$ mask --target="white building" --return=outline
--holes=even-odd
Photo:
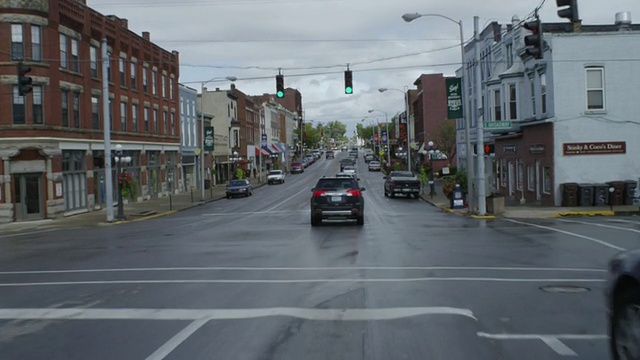
[[[197,90],[179,83],[180,113],[180,118],[181,130],[180,135],[181,161],[183,174],[182,179],[183,183],[182,185],[185,190],[192,189],[196,189],[200,186],[198,181],[199,177],[198,171],[199,167],[197,160],[196,150],[200,147],[198,141],[200,131],[196,106],[197,98]]]
[[[478,121],[490,121],[493,129],[485,129],[485,141],[495,146],[495,155],[486,156],[487,193],[498,192],[515,202],[560,206],[563,202],[562,183],[591,183],[599,184],[619,180],[637,180],[640,176],[640,122],[637,116],[640,111],[640,74],[637,70],[640,65],[640,26],[631,24],[629,13],[616,14],[616,23],[611,25],[585,25],[566,23],[543,23],[544,59],[535,59],[525,54],[523,37],[530,33],[521,27],[518,18],[505,27],[493,22],[482,31],[480,43],[472,42],[466,48],[466,64],[473,64],[464,70],[465,91],[470,95],[466,104],[471,111],[474,125]],[[481,89],[477,91],[472,80],[476,69],[480,70],[482,81]],[[480,68],[473,60],[474,46],[480,46]],[[459,130],[459,154],[463,157],[468,152],[461,148],[464,130]],[[472,132],[472,141],[477,136]]]

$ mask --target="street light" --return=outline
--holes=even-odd
[[[407,170],[411,171],[412,168],[411,163],[411,134],[409,116],[409,99],[408,88],[409,87],[405,86],[405,92],[399,89],[389,88],[380,88],[377,90],[381,93],[390,90],[401,92],[405,97],[405,108],[406,124],[407,146]]]
[[[122,174],[122,164],[129,164],[132,160],[130,156],[124,156],[123,148],[121,144],[117,144],[115,147],[115,156],[114,160],[116,164],[117,183],[118,201],[118,209],[117,213],[116,220],[126,220],[124,213],[123,205],[122,186],[122,182],[125,180],[121,178]]]
[[[465,135],[466,157],[467,179],[467,190],[469,202],[469,211],[474,208],[473,202],[474,200],[474,193],[472,184],[473,182],[474,173],[472,153],[470,137],[471,120],[469,115],[463,114],[465,121]],[[465,56],[464,46],[463,23],[461,20],[457,21],[449,17],[438,14],[431,14],[407,13],[402,15],[402,19],[407,22],[410,22],[421,17],[439,17],[452,22],[458,25],[459,29],[461,60],[461,66],[464,72]],[[466,86],[462,85],[463,104],[468,108],[467,91],[465,91]],[[478,136],[482,136],[482,134],[478,134]]]
[[[431,200],[435,194],[434,169],[433,166],[433,159],[435,154],[437,158],[439,158],[440,150],[434,147],[434,142],[429,140],[428,145],[428,150],[430,166],[429,182],[430,188],[430,194]]]
[[[233,151],[232,156],[230,156],[230,159],[233,163],[233,171],[231,175],[229,180],[230,180],[235,177],[236,172],[237,168],[237,163],[240,159],[239,154],[237,151]]]
[[[200,148],[202,149],[200,153],[200,165],[201,169],[200,174],[201,200],[204,201],[205,199],[205,178],[204,174],[205,170],[205,163],[204,159],[205,155],[204,144],[204,100],[205,96],[204,91],[204,86],[208,83],[216,81],[220,81],[225,80],[233,82],[237,81],[237,77],[233,76],[228,76],[220,79],[220,77],[201,82],[201,99],[200,103],[201,131],[201,135]]]
[[[380,112],[385,114],[385,129],[387,136],[386,140],[387,140],[386,144],[387,148],[387,158],[388,166],[391,166],[390,152],[389,150],[390,146],[389,141],[388,120],[388,116],[387,112],[379,110],[371,109],[367,112],[371,113],[375,111]]]

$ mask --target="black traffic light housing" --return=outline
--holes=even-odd
[[[558,16],[562,18],[568,18],[571,22],[575,22],[579,21],[578,9],[578,5],[577,0],[556,0],[557,7],[564,7],[557,11]]]
[[[484,144],[484,150],[483,148],[484,155],[488,155],[486,156],[493,155],[495,152],[495,144]],[[477,154],[477,146],[473,146],[473,151],[476,156]]]
[[[539,19],[535,20],[530,22],[527,22],[522,26],[526,29],[532,32],[532,34],[525,36],[524,40],[526,47],[525,53],[537,59],[543,59],[543,43],[541,23]]]
[[[276,96],[279,98],[284,98],[285,94],[284,90],[284,76],[280,74],[278,75],[276,75]]]
[[[352,75],[352,71],[350,70],[346,70],[344,73],[345,90],[345,94],[353,94],[353,88]]]
[[[32,78],[26,75],[31,71],[31,67],[25,66],[21,63],[18,63],[18,75],[17,73],[18,80],[18,90],[20,96],[24,96],[32,91]]]

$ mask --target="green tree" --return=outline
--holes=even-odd
[[[435,141],[436,145],[440,151],[446,155],[448,160],[450,164],[456,155],[457,151],[456,142],[456,125],[454,121],[446,120],[448,121],[443,122],[440,126],[436,131],[435,137]]]
[[[324,127],[324,133],[325,137],[329,138],[340,139],[344,137],[347,131],[347,126],[341,122],[336,120],[337,121],[331,121],[326,125]]]
[[[305,123],[304,128],[305,135],[304,140],[306,146],[311,149],[317,148],[319,146],[321,138],[320,137],[320,131],[318,128],[314,128],[312,123]]]

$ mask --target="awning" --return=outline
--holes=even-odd
[[[272,144],[270,149],[268,150],[272,150],[274,153],[278,153],[282,151],[274,144]]]
[[[278,147],[281,152],[285,153],[286,151],[286,149],[284,145],[279,143],[274,144]]]
[[[261,148],[260,150],[262,155],[267,156],[271,155],[271,153],[268,148]]]

